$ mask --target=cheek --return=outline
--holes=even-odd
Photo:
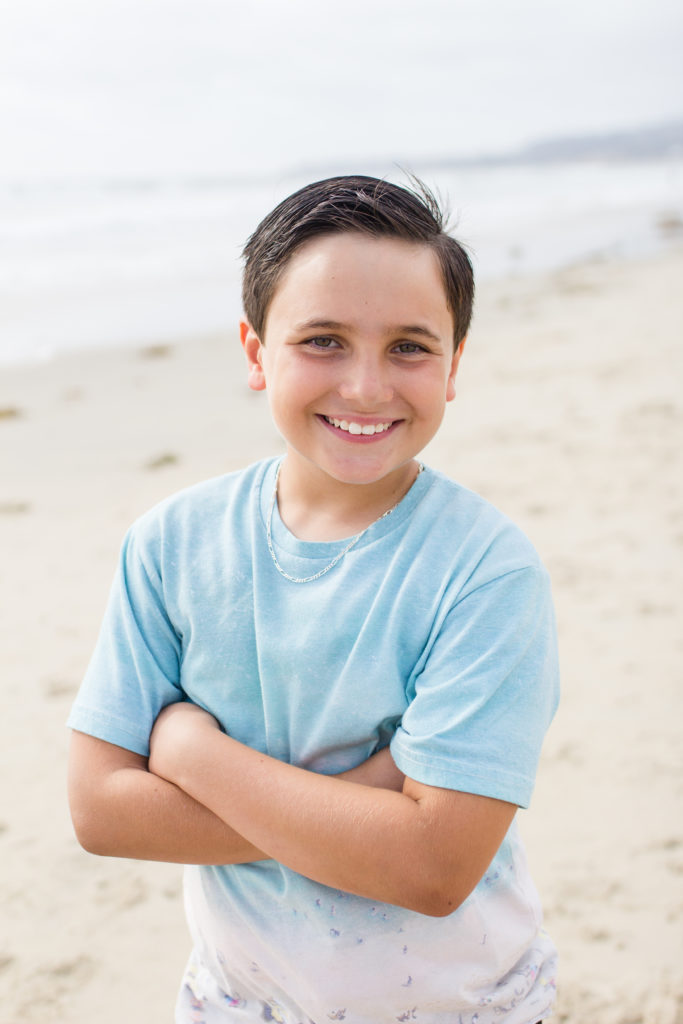
[[[435,412],[440,409],[442,411],[445,403],[452,401],[455,396],[455,376],[450,374],[446,377],[443,366],[437,370],[432,372],[420,382],[419,391],[414,392],[415,400],[425,408],[429,408]]]
[[[328,368],[324,365],[324,361],[307,360],[302,358],[287,361],[273,367],[269,383],[271,390],[279,395],[281,401],[286,401],[294,405],[300,405],[320,394],[327,392],[334,383]]]

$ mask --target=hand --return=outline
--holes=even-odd
[[[155,722],[150,738],[149,771],[171,782],[177,782],[177,773],[182,764],[184,750],[191,749],[201,742],[201,736],[207,729],[219,731],[220,727],[216,719],[205,710],[190,702],[181,702],[168,705],[162,710]]]
[[[404,776],[396,766],[391,755],[389,748],[385,747],[355,768],[339,774],[337,777],[345,780],[372,787],[401,792],[404,784]]]

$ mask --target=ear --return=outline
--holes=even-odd
[[[460,342],[454,353],[447,382],[446,399],[449,402],[455,398],[455,381],[461,357],[467,340],[467,335]]]
[[[262,351],[263,347],[259,338],[249,323],[244,320],[240,320],[240,340],[246,356],[248,369],[248,386],[253,390],[258,391],[266,389],[266,382],[262,359]]]

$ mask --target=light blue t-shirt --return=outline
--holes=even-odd
[[[422,783],[479,794],[528,806],[541,744],[557,703],[558,681],[555,627],[547,575],[525,535],[487,502],[431,469],[425,469],[396,510],[374,524],[330,572],[307,584],[292,583],[278,573],[266,544],[266,526],[275,480],[275,459],[182,491],[141,518],[128,533],[100,637],[68,725],[146,756],[154,718],[167,703],[189,699],[210,711],[232,737],[277,758],[317,772],[336,773],[355,766],[388,743],[399,770]],[[230,1020],[276,1019],[292,1024],[343,1019],[352,1024],[418,1020],[426,1024],[463,1022],[529,1024],[541,1018],[553,1002],[555,947],[541,928],[540,908],[514,824],[485,876],[465,903],[448,918],[432,918],[323,887],[270,860],[246,865],[186,868],[186,902],[195,945],[193,999],[209,984],[217,985]],[[271,534],[280,565],[292,576],[309,576],[326,566],[346,544],[298,541],[284,526],[275,507]]]

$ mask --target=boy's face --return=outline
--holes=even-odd
[[[247,323],[242,323],[242,339],[249,367],[249,386],[255,390],[267,389],[273,418],[287,444],[288,460],[292,459],[344,484],[372,484],[394,475],[397,482],[412,460],[434,436],[442,420],[446,402],[455,398],[454,382],[462,347],[453,352],[453,324],[437,259],[429,247],[389,238],[376,239],[351,232],[316,238],[296,253],[286,267],[272,299],[261,340]]]

